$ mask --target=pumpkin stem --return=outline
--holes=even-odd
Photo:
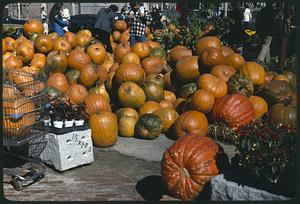
[[[187,169],[185,168],[183,168],[182,172],[183,176],[188,177],[190,177],[190,175]]]

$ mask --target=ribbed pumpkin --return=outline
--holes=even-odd
[[[117,20],[116,22],[115,20],[114,28],[119,31],[122,32],[126,30],[127,29],[127,25],[125,21],[121,20]]]
[[[115,73],[115,78],[117,83],[120,84],[130,81],[140,84],[145,81],[146,75],[144,71],[139,64],[133,63],[122,63],[118,68]]]
[[[119,39],[121,35],[121,32],[116,30],[114,31],[113,32],[111,35],[114,42],[119,42]]]
[[[67,57],[65,53],[60,51],[51,51],[47,56],[45,68],[44,70],[47,75],[49,76],[54,73],[65,73],[67,69]]]
[[[9,56],[4,62],[3,60],[3,68],[14,69],[23,67],[23,63],[21,59],[18,57],[14,55]]]
[[[87,114],[90,115],[104,111],[108,112],[112,112],[111,107],[109,103],[105,97],[103,95],[95,93],[89,93],[85,99],[84,101],[86,108]]]
[[[71,44],[73,50],[74,49],[75,49],[77,45],[77,41],[76,36],[74,33],[70,32],[65,32],[62,38],[65,39]]]
[[[290,102],[294,93],[294,91],[293,91],[290,83],[286,81],[278,80],[274,80],[268,83],[259,90],[258,89],[257,95],[263,97],[267,102],[270,107],[278,103]]]
[[[180,87],[181,83],[176,75],[175,71],[173,70],[170,71],[165,74],[164,75],[164,81],[165,89],[168,90],[172,91],[172,92],[176,93]]]
[[[200,75],[198,61],[198,56],[188,56],[180,59],[176,64],[175,72],[177,77],[183,82],[189,82],[195,80]]]
[[[44,54],[40,53],[35,53],[33,56],[33,58],[30,63],[31,66],[35,66],[39,68],[44,68],[46,63],[46,56]]]
[[[130,34],[128,33],[123,32],[120,37],[119,39],[119,43],[128,43],[130,38]]]
[[[200,89],[201,90],[197,90],[193,95],[191,101],[191,108],[204,113],[207,113],[211,111],[213,107],[215,101],[215,97],[210,92]]]
[[[66,39],[64,38],[60,38],[56,40],[55,39],[53,46],[53,50],[60,51],[67,53],[68,53],[72,50],[72,46],[70,42]]]
[[[202,89],[207,91],[213,94],[215,98],[219,98],[225,96],[227,93],[227,85],[225,81],[216,77],[211,74],[203,74],[198,78],[197,83],[197,85],[199,89]]]
[[[90,88],[88,92],[90,93],[94,93],[102,95],[106,98],[109,103],[110,101],[110,97],[107,91],[106,90],[105,84],[101,84],[99,85],[98,85],[94,87],[91,88],[91,90]]]
[[[227,82],[231,76],[235,74],[236,73],[236,69],[232,66],[222,65],[216,65],[218,66],[214,66],[210,71],[210,73],[218,78],[223,80]]]
[[[36,116],[34,111],[35,109],[35,105],[33,101],[24,97],[20,97],[15,100],[4,100],[2,105],[3,109],[3,127],[4,135],[8,137],[21,137],[30,133],[32,126],[36,121]],[[23,116],[17,119],[10,116],[13,114],[19,114],[23,115]]]
[[[145,102],[146,99],[145,94],[142,88],[137,85],[136,83],[132,82],[126,82],[122,84],[121,85],[118,90],[118,98],[123,107],[130,107],[135,109],[139,109]]]
[[[143,59],[149,56],[150,52],[150,48],[149,47],[146,43],[142,42],[138,42],[136,43],[132,46],[131,51],[135,53],[139,56],[140,59]]]
[[[69,99],[71,104],[77,105],[83,103],[88,95],[87,89],[82,85],[80,84],[72,84],[66,92],[65,94],[68,98]]]
[[[136,53],[132,52],[127,52],[129,53],[125,53],[121,58],[121,63],[133,63],[140,64],[140,62],[141,62],[139,57]]]
[[[273,125],[275,126],[279,126],[283,125],[285,126],[296,127],[297,119],[297,111],[295,106],[286,104],[278,103],[279,104],[275,104],[270,110],[268,114],[268,122]]]
[[[93,145],[99,147],[107,147],[111,146],[115,144],[118,138],[118,123],[116,115],[110,112],[100,112],[102,113],[93,114],[89,119],[89,123],[91,130]]]
[[[157,102],[153,101],[146,101],[139,109],[139,114],[141,115],[148,114],[152,113],[160,108],[160,106]]]
[[[158,42],[150,40],[147,40],[146,43],[149,47],[150,49],[151,50],[155,48],[161,48],[161,46]]]
[[[160,135],[163,125],[163,124],[160,118],[157,116],[153,114],[145,114],[140,117],[135,125],[135,136],[139,138],[151,140],[151,139],[155,139]]]
[[[58,34],[55,32],[50,33],[48,34],[51,39],[53,43],[60,38]]]
[[[211,47],[216,48],[221,48],[221,42],[219,38],[212,36],[209,36],[201,38],[196,42],[195,49],[198,56],[201,56],[202,52],[207,48]]]
[[[206,67],[210,69],[211,68],[217,65],[224,65],[225,63],[225,57],[223,55],[222,50],[217,48],[212,47],[208,47],[210,48],[207,48],[201,53],[200,60],[202,64]]]
[[[53,46],[52,40],[49,35],[41,34],[35,39],[34,44],[35,48],[37,51],[38,52],[45,54],[47,54],[52,50]]]
[[[164,99],[167,100],[172,101],[174,103],[176,100],[176,96],[173,92],[165,90],[164,91]]]
[[[76,34],[77,46],[85,48],[83,47],[85,47],[89,44],[92,39],[93,38],[89,35],[83,32],[79,32]]]
[[[249,97],[249,101],[250,101],[255,110],[255,119],[257,119],[261,118],[264,114],[268,112],[268,105],[266,101],[261,97],[252,95],[252,96]]]
[[[225,45],[221,46],[222,52],[225,58],[226,57],[230,55],[235,53],[234,50],[227,46],[223,46]]]
[[[5,64],[5,62],[9,57],[14,56],[16,56],[11,52],[7,52],[3,54],[2,57],[2,63]],[[22,62],[22,61],[21,60],[21,62]]]
[[[80,83],[86,87],[92,87],[95,83],[99,77],[98,74],[98,65],[96,65],[91,63],[86,65],[81,69],[79,76]]]
[[[179,96],[183,98],[188,99],[195,93],[197,89],[197,84],[193,82],[192,83],[188,83],[182,86],[179,90]]]
[[[143,84],[143,88],[146,98],[146,100],[152,101],[159,102],[164,99],[164,92],[163,88],[159,85],[153,82],[145,82],[147,83]]]
[[[31,46],[27,44],[24,44],[24,43],[19,46],[18,47],[16,51],[16,55],[21,59],[23,63],[28,63],[32,60],[34,53],[34,48]]]
[[[215,121],[221,121],[225,122],[228,126],[232,128],[234,127],[238,127],[242,125],[247,124],[254,120],[255,116],[255,110],[247,97],[240,93],[237,93],[233,94],[227,95],[220,98],[216,99],[212,111],[212,120]]]
[[[43,33],[44,29],[44,28],[41,22],[35,19],[29,19],[23,26],[23,31],[28,35],[35,33],[39,34]]]
[[[252,81],[253,85],[261,86],[265,84],[265,71],[263,66],[255,62],[246,62],[245,64],[241,66],[239,70],[241,74],[247,78],[248,79]]]
[[[170,108],[161,108],[157,110],[152,113],[158,116],[159,116],[163,123],[163,125],[162,132],[164,133],[168,131],[175,122],[179,115],[178,114],[174,109]]]
[[[114,53],[114,58],[116,62],[121,63],[122,56],[125,54],[130,52],[131,50],[131,48],[129,44],[127,43],[121,43],[117,45]]]
[[[235,67],[236,70],[239,70],[242,65],[244,65],[245,61],[242,55],[241,55],[237,53],[233,53],[235,54],[231,54],[227,56],[226,55],[225,61],[228,66],[232,66]]]
[[[69,84],[65,75],[61,73],[54,73],[48,78],[47,85],[48,87],[52,87],[57,89],[63,94],[68,90],[69,86]]]
[[[114,63],[113,55],[107,52],[106,51],[106,56],[105,61],[101,64],[102,68],[103,66],[108,72],[110,68]]]
[[[289,71],[283,71],[282,74],[287,77],[293,89],[296,90],[297,84],[297,78],[295,74],[293,72]]]
[[[91,59],[89,55],[85,53],[82,49],[78,48],[76,48],[70,52],[67,58],[68,67],[79,70],[79,71],[85,66],[91,62]]]
[[[150,51],[150,56],[155,56],[159,57],[164,60],[166,59],[166,53],[164,49],[159,47],[155,47],[157,48],[152,48]]]
[[[158,74],[162,72],[163,67],[164,63],[162,59],[158,57],[153,56],[149,56],[143,60],[141,64],[142,64],[143,69],[144,69],[147,76],[151,74]]]
[[[11,37],[7,37],[2,40],[2,45],[3,45],[5,46],[6,50],[6,51],[11,52],[15,51],[17,47],[17,45],[16,40]],[[5,50],[3,49],[4,47],[1,49]]]
[[[169,54],[170,58],[170,62],[171,66],[175,66],[178,61],[182,58],[188,56],[192,56],[192,52],[191,49],[185,48],[187,47],[180,45],[178,45],[176,46],[170,50]]]
[[[75,69],[69,68],[65,74],[66,77],[69,84],[77,84],[79,78],[80,72],[80,71]]]
[[[162,74],[149,74],[147,77],[145,82],[151,82],[155,83],[159,85],[163,88],[164,88],[164,79]]]
[[[115,113],[118,119],[118,125],[119,135],[125,137],[133,137],[135,134],[135,125],[139,118],[139,115],[136,110],[135,110],[131,108],[120,108],[122,109],[118,109]]]
[[[191,134],[197,134],[203,136],[205,136],[208,130],[208,121],[205,115],[198,111],[192,110],[182,113],[176,120],[174,126],[174,131],[175,135],[177,138],[185,136]]]
[[[241,93],[245,95],[245,96],[249,96],[253,94],[254,92],[254,87],[252,83],[252,82],[242,75],[238,73],[237,73],[233,75],[229,78],[229,79],[227,83],[228,89],[228,93],[232,94],[235,93]]]
[[[177,140],[164,152],[163,157],[161,161],[161,173],[162,179],[168,191],[173,196],[179,199],[184,200],[193,200],[199,197],[200,192],[202,192],[204,188],[206,183],[210,181],[211,178],[218,175],[219,171],[217,163],[217,157],[219,154],[219,146],[211,139],[207,137],[196,135],[189,135],[185,137],[182,137]]]
[[[97,44],[93,44],[88,47],[87,46],[86,52],[90,57],[92,62],[93,62],[100,65],[105,61],[106,55],[106,51],[103,45],[99,43],[95,43]]]
[[[108,78],[108,73],[107,69],[102,66],[103,65],[98,65],[97,70],[98,80],[98,84],[102,84],[106,82]]]

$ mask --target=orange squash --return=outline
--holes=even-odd
[[[236,73],[236,69],[232,66],[222,65],[216,65],[218,66],[214,66],[210,71],[210,73],[220,79],[224,80],[226,82],[228,81],[230,77]]]
[[[65,73],[67,69],[67,57],[65,53],[60,51],[52,51],[47,55],[45,69],[44,68],[45,74],[47,74],[49,76],[53,73],[57,73],[57,72],[61,73]]]
[[[98,69],[97,65],[90,64],[85,65],[82,69],[81,69],[79,77],[80,83],[86,87],[92,87],[95,83],[99,77],[98,73]]]
[[[34,48],[31,46],[27,44],[24,44],[24,43],[19,46],[18,47],[16,51],[16,55],[21,59],[23,63],[27,64],[28,63],[32,60],[34,53]]]
[[[132,46],[131,51],[137,54],[141,60],[142,59],[143,59],[149,56],[150,52],[150,48],[149,47],[146,43],[142,42],[138,42]]]
[[[45,54],[49,53],[52,50],[53,46],[52,40],[49,35],[40,34],[39,36],[38,34],[38,36],[34,42],[35,49],[39,52]]]
[[[53,50],[60,51],[67,53],[68,53],[72,50],[72,46],[70,42],[66,39],[64,38],[60,38],[56,40],[55,39],[53,46]]]
[[[102,113],[93,114],[89,119],[89,123],[91,130],[93,145],[99,147],[107,147],[111,146],[115,144],[118,138],[118,123],[116,115],[112,113],[108,112],[100,112]]]
[[[263,66],[255,62],[247,62],[243,65],[242,65],[240,69],[239,68],[240,73],[248,79],[252,81],[253,85],[261,86],[265,84],[265,71]]]
[[[147,43],[146,44],[149,46],[150,50],[154,49],[155,48],[161,48],[161,46],[158,42],[150,40],[149,40],[145,42]]]
[[[198,61],[198,57],[196,56],[188,56],[180,59],[176,64],[175,72],[177,77],[183,82],[190,82],[196,79],[200,75]]]
[[[131,81],[136,83],[139,84],[140,84],[145,81],[146,75],[144,71],[139,64],[133,63],[122,63],[118,68],[115,73],[115,77],[116,81],[119,85],[125,82]]]
[[[4,38],[2,38],[2,54],[6,53],[8,51],[7,48],[6,42]]]
[[[235,53],[234,50],[227,46],[223,46],[225,45],[221,46],[222,52],[225,58],[226,57],[230,55]]]
[[[125,53],[121,58],[121,63],[133,63],[140,64],[140,59],[138,55],[136,53],[132,52],[127,52],[129,53]]]
[[[157,110],[152,113],[156,115],[162,120],[163,124],[162,132],[164,133],[168,131],[175,122],[179,115],[178,114],[173,108],[161,108]]]
[[[72,84],[68,89],[65,94],[68,98],[69,99],[71,104],[77,105],[83,103],[88,95],[87,89],[83,86],[79,84]]]
[[[129,107],[134,109],[138,109],[145,103],[146,97],[144,92],[143,89],[133,82],[126,82],[122,84],[121,85],[118,89],[118,98],[123,107]]]
[[[192,110],[182,113],[176,120],[174,126],[174,131],[175,135],[177,138],[185,136],[191,134],[196,134],[201,136],[205,136],[208,130],[208,121],[205,115],[198,111]]]
[[[160,106],[157,102],[153,101],[146,101],[139,109],[139,114],[141,115],[148,114],[152,113],[160,108]]]
[[[62,38],[65,39],[71,44],[73,50],[74,49],[75,49],[77,45],[77,41],[76,36],[74,33],[70,32],[65,32]]]
[[[13,69],[17,68],[21,68],[23,65],[23,64],[22,60],[18,57],[12,54],[13,55],[10,55],[7,59],[3,61],[3,68]]]
[[[235,54],[231,54],[225,57],[225,60],[227,65],[235,67],[236,70],[240,70],[239,69],[243,64],[244,66],[245,61],[242,55],[241,55],[237,53],[233,53]]]
[[[207,113],[211,111],[213,107],[215,100],[215,99],[214,95],[209,92],[205,90],[199,89],[201,90],[197,90],[193,95],[191,101],[191,108],[204,113]]]
[[[48,79],[47,84],[48,87],[52,87],[57,89],[58,90],[63,94],[69,89],[69,84],[65,75],[61,73],[56,73],[52,74]]]
[[[249,101],[250,101],[255,111],[255,119],[257,119],[261,118],[264,114],[268,112],[268,105],[266,101],[261,97],[252,95],[252,96],[249,97]]]
[[[197,41],[195,46],[196,52],[199,55],[197,56],[201,56],[203,51],[207,48],[211,47],[216,48],[221,48],[221,42],[219,38],[212,36],[206,36],[208,37],[203,37],[201,38]]]
[[[6,51],[11,52],[15,51],[17,47],[17,43],[16,40],[11,37],[7,37],[2,40],[2,45],[5,45]],[[3,47],[2,49],[4,50]]]
[[[127,25],[125,21],[121,20],[117,20],[114,25],[114,28],[119,31],[122,32],[126,30],[127,29]]]
[[[85,66],[91,62],[91,59],[89,55],[85,53],[82,49],[78,48],[76,48],[70,52],[67,58],[68,67],[79,70],[79,71]]]
[[[31,66],[35,66],[39,68],[44,68],[46,63],[46,56],[44,54],[40,53],[35,53],[33,56],[33,58],[30,63]]]
[[[187,48],[186,47],[181,45],[178,45],[176,46],[170,50],[169,55],[169,59],[170,57],[169,61],[171,65],[171,66],[175,66],[178,61],[182,58],[188,56],[192,56],[192,50]]]
[[[165,90],[164,91],[164,99],[167,100],[172,101],[174,103],[176,100],[176,96],[173,92]]]
[[[173,102],[169,100],[164,99],[160,101],[159,104],[161,108],[174,108]]]
[[[90,42],[92,39],[93,38],[89,35],[83,32],[79,32],[76,34],[77,46],[82,47],[86,47]]]
[[[92,61],[93,62],[100,65],[105,61],[106,55],[106,51],[103,45],[99,43],[95,43],[97,44],[93,44],[89,46],[86,50],[86,52],[90,57]]]
[[[30,19],[23,25],[23,29],[25,33],[30,34],[36,33],[39,34],[43,33],[44,29],[44,28],[41,22],[35,19]]]
[[[142,66],[145,71],[145,72],[147,76],[151,74],[158,74],[162,72],[163,67],[164,63],[162,59],[158,57],[154,56],[150,56],[146,58],[142,61]]]
[[[121,43],[117,45],[114,53],[114,58],[116,62],[121,63],[122,56],[125,54],[130,52],[131,50],[131,48],[129,44],[127,43]]]
[[[50,33],[48,34],[51,39],[53,43],[60,38],[58,34],[55,32]]]
[[[200,58],[201,63],[206,67],[210,69],[211,68],[217,65],[224,65],[225,63],[225,58],[223,54],[221,49],[212,47],[209,47],[202,51]]]
[[[94,93],[89,93],[85,99],[84,102],[85,102],[87,114],[90,115],[105,111],[108,112],[112,112],[111,107],[106,97],[100,94]]]
[[[215,98],[219,98],[224,96],[227,94],[228,90],[227,85],[225,81],[216,77],[211,74],[204,74],[200,76],[197,81],[197,85],[199,89],[202,89],[207,91],[214,95]]]

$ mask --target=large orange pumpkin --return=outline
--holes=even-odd
[[[164,152],[163,157],[161,163],[161,175],[167,189],[173,196],[179,199],[184,200],[193,200],[199,197],[199,193],[203,191],[206,183],[210,181],[211,178],[218,175],[219,171],[217,163],[217,156],[219,153],[219,146],[210,138],[197,135],[188,135],[188,136],[180,138],[176,141]]]
[[[48,34],[51,39],[53,43],[60,38],[58,34],[55,32],[51,32],[53,33]]]
[[[239,70],[241,74],[247,78],[248,79],[252,81],[253,85],[261,86],[265,84],[265,71],[263,66],[255,62],[246,62],[245,64],[241,66]]]
[[[201,112],[206,113],[210,112],[214,104],[215,100],[215,99],[214,95],[209,92],[205,90],[199,89],[201,90],[197,90],[193,95],[191,101],[191,108],[197,110]]]
[[[73,50],[75,47],[76,49],[77,43],[76,35],[74,33],[70,32],[66,32],[65,34],[64,32],[63,39],[66,39],[71,45]]]
[[[144,92],[143,89],[133,82],[126,82],[122,84],[121,85],[118,89],[118,98],[123,107],[128,107],[136,109],[138,109],[145,103],[146,97]]]
[[[180,59],[176,64],[175,72],[177,77],[183,82],[190,82],[196,79],[200,75],[198,61],[198,57],[196,56],[188,56]]]
[[[131,50],[131,48],[129,44],[127,43],[121,43],[117,45],[114,53],[114,58],[116,62],[121,63],[122,56],[125,54],[130,52]]]
[[[197,52],[198,56],[201,56],[202,52],[207,48],[211,47],[216,48],[221,48],[221,42],[219,38],[212,36],[208,36],[206,37],[200,38],[196,43],[195,47],[196,51],[196,54]]]
[[[102,113],[93,114],[89,119],[89,123],[91,130],[93,145],[99,147],[107,147],[111,146],[115,144],[118,138],[118,123],[116,115],[112,113],[108,112],[100,112]]]
[[[241,55],[237,53],[233,53],[235,54],[231,54],[225,57],[225,61],[227,65],[235,67],[236,70],[240,70],[239,69],[245,62],[245,61],[242,55]]]
[[[146,100],[158,102],[162,101],[164,98],[164,89],[159,85],[153,82],[147,82],[143,84],[143,88],[145,93],[146,99]]]
[[[125,53],[121,58],[121,63],[133,63],[140,64],[140,59],[138,55],[136,53],[132,52],[127,52],[129,53]]]
[[[71,104],[73,104],[77,105],[83,103],[88,95],[87,89],[83,86],[79,84],[72,84],[66,92],[65,94],[68,98],[69,99]]]
[[[44,29],[44,28],[41,22],[35,19],[30,19],[23,25],[23,29],[25,33],[30,34],[36,33],[39,34],[43,33]]]
[[[86,110],[89,115],[90,115],[104,111],[111,112],[111,107],[106,97],[100,94],[95,93],[91,93],[89,94],[88,94],[84,101],[86,106]]]
[[[5,63],[5,62],[9,57],[14,56],[16,56],[11,52],[7,52],[2,55],[2,60],[3,66]]]
[[[164,99],[160,101],[159,104],[161,108],[174,108],[174,106],[173,102],[169,100]]]
[[[108,78],[108,73],[109,73],[102,65],[98,65],[97,71],[98,79],[98,84],[100,84],[100,85],[104,83],[105,83]]]
[[[131,51],[137,54],[141,60],[142,59],[143,59],[149,56],[150,52],[150,48],[149,47],[146,43],[142,42],[138,42],[132,46]]]
[[[56,40],[55,39],[53,46],[53,50],[60,51],[67,53],[68,53],[72,50],[72,46],[70,42],[66,39],[64,38],[60,38]]]
[[[176,46],[170,50],[169,55],[170,58],[169,61],[171,65],[171,66],[175,66],[178,61],[182,58],[188,56],[192,56],[192,50],[187,48],[186,47],[181,45],[178,45]]]
[[[3,42],[2,45],[5,45],[6,51],[12,52],[16,50],[17,46],[17,44],[16,40],[11,37],[7,37],[3,39],[2,42]],[[3,47],[2,49],[4,50]]]
[[[153,101],[146,101],[139,109],[139,114],[141,115],[148,114],[152,113],[160,108],[160,106],[157,102]]]
[[[253,121],[255,117],[255,110],[247,97],[240,93],[234,93],[236,94],[227,95],[217,99],[213,107],[212,112],[212,120],[215,121],[222,121],[226,123],[230,128],[237,127],[247,124]]]
[[[100,65],[103,67],[108,71],[109,71],[110,67],[114,64],[114,60],[113,55],[107,52],[106,51],[106,56],[105,61]]]
[[[165,74],[164,75],[164,85],[166,90],[169,90],[175,93],[177,92],[180,87],[181,84],[174,70],[172,70],[170,71]]]
[[[106,55],[106,51],[103,45],[99,43],[98,43],[90,45],[86,50],[86,52],[91,58],[92,62],[93,62],[100,65],[101,64],[105,61]]]
[[[35,109],[35,105],[33,101],[24,97],[20,97],[14,100],[4,100],[2,105],[3,109],[3,127],[4,135],[7,137],[20,137],[25,136],[31,132],[32,126],[36,121],[36,116],[34,111]],[[15,118],[11,116],[13,114],[19,114],[24,116],[17,118]]]
[[[32,60],[34,53],[34,48],[31,46],[27,44],[24,43],[19,46],[18,47],[16,51],[16,54],[25,64],[30,62]]]
[[[128,43],[130,38],[130,34],[128,33],[123,32],[120,36],[119,41],[119,43]]]
[[[35,49],[39,52],[42,53],[46,54],[50,52],[52,50],[53,46],[52,40],[49,35],[40,34],[39,36],[38,34],[38,36],[34,42]]]
[[[226,57],[230,55],[235,53],[234,50],[227,46],[223,46],[225,45],[221,46],[222,52],[225,58]]]
[[[146,58],[142,61],[142,66],[145,71],[145,72],[147,76],[151,74],[158,74],[162,72],[163,67],[164,63],[162,59],[158,57],[154,56],[150,56]]]
[[[145,42],[147,43],[146,44],[149,46],[150,50],[154,49],[155,48],[161,48],[161,46],[158,42],[149,40]]]
[[[115,113],[118,119],[118,123],[119,135],[125,137],[133,137],[135,134],[135,125],[138,120],[139,116],[138,112],[135,110],[131,108],[119,108]]]
[[[164,99],[167,100],[172,101],[174,103],[176,100],[176,96],[173,92],[165,90],[164,91]]]
[[[219,98],[224,96],[226,95],[228,91],[226,82],[223,80],[216,77],[211,74],[203,74],[202,76],[201,74],[197,81],[197,85],[199,89],[202,89],[207,91],[214,95],[215,98]]]
[[[236,73],[236,69],[232,66],[222,65],[216,65],[218,66],[214,66],[210,71],[210,73],[220,79],[224,80],[226,82],[228,81],[230,77]]]
[[[82,49],[78,48],[76,48],[70,52],[67,58],[68,67],[79,70],[79,71],[85,66],[91,62],[91,59],[89,55],[85,53]]]
[[[3,61],[3,68],[13,69],[17,68],[21,68],[23,65],[23,64],[22,60],[18,57],[12,54],[12,55],[7,58],[7,59]]]
[[[266,101],[261,97],[252,95],[252,96],[249,97],[249,100],[254,108],[255,112],[255,119],[257,119],[261,118],[264,114],[268,112],[268,105]]]
[[[49,76],[54,73],[65,73],[67,69],[67,57],[65,53],[60,51],[51,51],[47,56],[45,68],[44,70],[47,75]]]
[[[119,39],[121,35],[121,32],[116,30],[114,31],[113,32],[110,36],[112,37],[113,42],[119,42]]]
[[[122,63],[118,68],[115,73],[115,77],[116,81],[119,85],[125,82],[131,81],[136,83],[140,84],[145,81],[146,75],[144,71],[139,64],[133,63]]]
[[[77,46],[82,47],[86,47],[90,42],[92,39],[93,38],[89,35],[83,32],[79,32],[76,34]]]
[[[197,134],[203,136],[205,136],[208,130],[208,121],[205,115],[202,113],[198,111],[191,110],[183,113],[176,119],[174,126],[174,131],[175,135],[177,138],[185,136],[191,134]]]
[[[110,102],[110,97],[107,91],[106,90],[105,84],[101,84],[99,85],[91,88],[91,90],[90,88],[88,92],[90,93],[94,93],[99,94],[103,96],[107,99],[108,102]]]
[[[39,68],[44,68],[46,63],[46,56],[44,54],[40,53],[35,53],[32,60],[31,60],[30,64],[31,66],[35,66]]]
[[[217,65],[224,65],[225,63],[225,58],[223,54],[221,49],[216,48],[212,47],[209,47],[202,51],[201,55],[200,56],[200,60],[203,65],[208,68],[211,68]]]
[[[168,131],[175,122],[179,115],[178,114],[173,108],[159,108],[159,109],[153,112],[153,114],[157,115],[162,120],[163,124],[162,132],[164,133]]]
[[[58,90],[63,94],[68,90],[69,86],[69,84],[65,75],[61,73],[56,73],[52,74],[48,79],[47,84],[48,87],[52,87],[57,89]]]
[[[98,72],[98,65],[94,65],[90,63],[86,65],[81,69],[79,77],[80,83],[86,87],[90,87],[93,86],[99,77]]]

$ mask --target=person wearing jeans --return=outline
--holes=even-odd
[[[147,22],[151,22],[153,20],[152,19],[147,10],[143,10],[143,12],[141,12],[141,11],[138,4],[134,3],[131,3],[131,9],[129,13],[129,15],[127,19],[129,20],[131,26],[130,29],[130,46],[133,46],[135,43],[140,42],[144,42],[147,40],[146,35],[146,28]]]

